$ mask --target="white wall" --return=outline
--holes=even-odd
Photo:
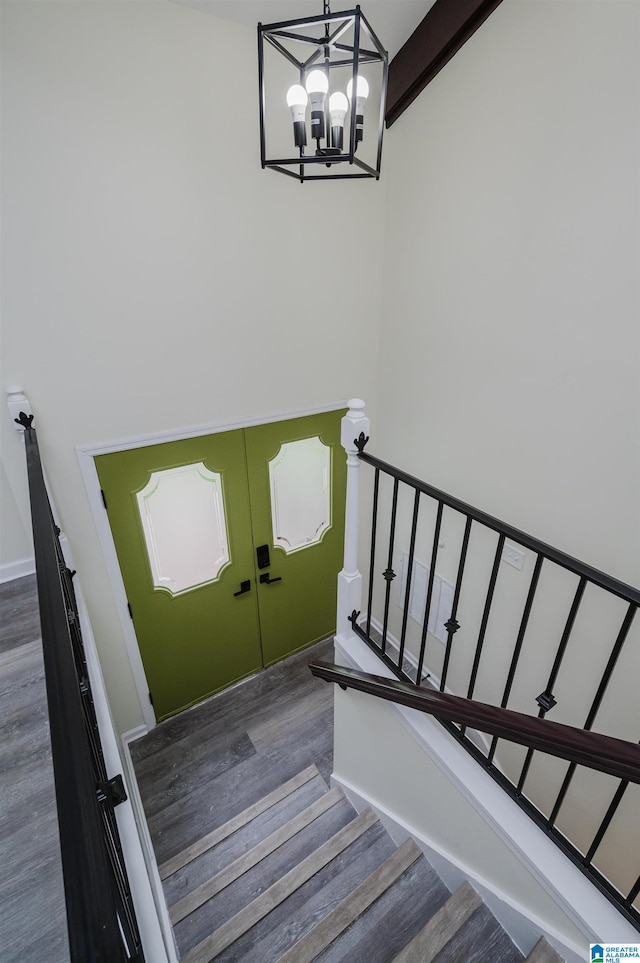
[[[22,433],[15,430],[8,423],[10,419],[6,407],[2,413],[0,429],[0,449],[4,455],[0,458],[0,581],[4,575],[15,577],[20,574],[19,567],[21,560],[31,559],[33,555],[30,521],[29,504],[26,496],[26,473],[24,465],[24,447]],[[13,457],[7,459],[6,452],[10,447]],[[10,478],[9,471],[16,477]]]
[[[640,581],[639,334],[640,4],[615,0],[570,2],[506,0],[389,131],[385,161],[388,190],[381,381],[385,400],[372,431],[371,450],[438,486],[634,585]]]
[[[23,385],[35,413],[46,469],[63,527],[71,543],[87,601],[119,732],[135,728],[142,720],[102,555],[79,470],[75,447],[202,425],[218,425],[341,402],[356,394],[372,394],[380,318],[380,275],[383,191],[377,183],[302,185],[258,166],[256,32],[168,2],[2,2],[3,176],[2,383]],[[17,442],[6,446],[7,473],[17,479],[23,454]],[[335,242],[342,227],[358,224],[359,247]],[[350,266],[341,274],[332,265],[347,254]],[[331,264],[332,285],[324,283]]]

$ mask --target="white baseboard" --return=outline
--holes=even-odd
[[[131,743],[143,737],[148,734],[149,730],[147,726],[142,724],[122,734],[121,739],[124,746],[129,747]]]
[[[142,803],[130,750],[130,744],[148,733],[148,729],[144,724],[122,734],[122,761],[129,793],[129,798],[137,828],[145,864],[145,868],[153,896],[157,917],[164,941],[167,963],[178,963],[178,951],[160,876],[157,862]]]
[[[27,576],[35,573],[35,559],[31,557],[18,560],[0,565],[0,583],[3,583]]]

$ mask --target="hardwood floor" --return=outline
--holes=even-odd
[[[158,862],[164,862],[314,762],[327,782],[332,770],[333,730],[333,687],[312,677],[307,667],[311,659],[332,659],[333,640],[327,640],[267,669],[256,676],[164,722],[130,748]]]
[[[0,584],[0,956],[4,963],[68,963],[69,955],[48,722],[35,575]]]

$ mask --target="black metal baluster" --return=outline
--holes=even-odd
[[[386,654],[386,644],[390,599],[391,583],[396,573],[392,570],[395,533],[398,492],[399,483],[398,478],[394,479],[391,519],[389,538],[389,546],[387,567],[383,575],[386,582],[386,588],[381,647],[383,654]]]
[[[445,625],[447,629],[447,639],[443,667],[440,684],[440,691],[444,693],[452,646],[453,637],[460,627],[460,625],[457,620],[457,612],[469,541],[472,522],[472,518],[467,516],[461,549],[451,614],[449,619]]]
[[[513,655],[501,703],[501,708],[506,708],[508,703],[529,619],[544,559],[543,555],[538,555],[536,561],[526,601]],[[492,763],[498,741],[498,737],[493,737],[488,757],[488,764]]]
[[[107,773],[102,748],[97,718],[90,685],[83,638],[81,633],[79,612],[71,573],[66,565],[58,535],[55,538],[60,566],[61,587],[64,595],[70,636],[78,680],[84,680],[79,686],[86,729],[97,782],[107,782]]]
[[[640,892],[640,875],[626,898],[625,903],[630,908],[637,897]]]
[[[594,722],[623,645],[626,639],[637,610],[635,605],[630,605],[628,609],[617,637],[583,728],[586,730],[590,730]],[[549,827],[554,824],[567,792],[576,768],[576,764],[571,762],[548,821]]]
[[[376,467],[374,478],[373,504],[372,525],[369,578],[368,601],[366,629],[367,638],[371,639],[371,625],[373,590],[373,578],[375,567],[376,534],[377,526],[379,480],[380,470]]]
[[[505,538],[505,534],[500,534],[494,558],[479,634],[467,694],[468,699],[472,698],[475,687],[490,611],[494,595]],[[460,729],[461,735],[464,736],[466,731],[466,726],[462,725]]]
[[[406,583],[405,598],[398,659],[399,668],[402,672],[406,634],[406,630],[410,604],[411,582],[413,570],[415,545],[419,511],[420,492],[416,489],[415,493],[410,544],[406,575]]]
[[[467,698],[471,699],[474,691],[490,612],[496,585],[503,548],[505,540],[505,536],[502,533],[499,537],[494,559],[482,618],[470,680],[467,692]]]
[[[117,827],[112,806],[108,800],[104,805],[106,807],[103,813],[103,824],[108,856],[112,871],[115,887],[114,891],[117,911],[123,937],[130,953],[140,942],[136,919],[132,912],[132,897],[124,866],[124,857],[118,840]]]
[[[428,625],[431,603],[433,592],[433,585],[435,574],[438,549],[438,545],[440,534],[443,510],[443,503],[439,501],[438,506],[433,540],[427,591],[419,657],[416,675],[416,685],[421,685],[426,645],[426,641],[428,629]]]
[[[564,656],[577,614],[587,583],[586,577],[582,575],[578,585],[551,672],[545,690],[537,698],[539,709],[538,717],[543,718],[550,709],[557,704],[553,694],[553,688]],[[521,793],[529,770],[534,750],[529,749],[527,753],[517,786],[517,792]]]
[[[620,783],[604,817],[583,860],[585,864],[590,864],[610,824],[620,804],[629,784],[629,780],[623,780]]]

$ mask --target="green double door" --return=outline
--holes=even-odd
[[[162,719],[334,632],[335,628],[337,574],[342,566],[346,477],[346,456],[340,445],[341,411],[97,456],[95,461],[156,717]]]

